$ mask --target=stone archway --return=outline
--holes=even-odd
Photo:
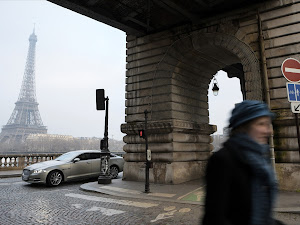
[[[212,148],[210,135],[216,131],[216,127],[209,124],[208,105],[207,93],[210,81],[217,71],[223,69],[232,74],[228,75],[243,78],[244,86],[244,98],[262,100],[263,96],[262,84],[259,61],[250,46],[233,35],[216,32],[212,33],[197,31],[184,37],[178,38],[167,46],[163,54],[156,57],[157,63],[151,68],[140,68],[136,75],[128,77],[127,94],[126,124],[121,125],[122,132],[127,134],[124,139],[126,144],[124,148],[125,157],[124,179],[131,180],[144,180],[145,160],[145,149],[144,140],[138,137],[138,130],[143,128],[143,113],[146,108],[150,112],[148,126],[148,133],[149,147],[152,151],[153,167],[150,171],[150,181],[160,183],[179,183],[203,177],[207,160],[210,155]],[[136,65],[142,65],[144,61],[138,60]],[[243,66],[239,68],[233,66],[238,64]],[[156,53],[154,47],[152,54]],[[129,68],[128,75],[131,72]]]

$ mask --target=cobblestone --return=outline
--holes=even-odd
[[[32,185],[22,182],[20,178],[7,178],[5,179],[0,179],[0,192],[1,196],[0,205],[0,224],[6,225],[17,224],[65,224],[72,225],[87,224],[116,225],[137,224],[141,225],[154,224],[184,224],[188,225],[193,224],[199,224],[199,219],[201,215],[201,206],[197,205],[174,203],[132,199],[110,196],[97,193],[85,192],[78,189],[83,182],[66,183],[54,188],[50,188],[43,185]],[[151,207],[145,208],[139,207],[137,202],[148,203]],[[123,204],[127,202],[134,202],[134,204]]]

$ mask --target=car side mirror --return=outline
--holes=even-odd
[[[79,159],[81,158],[75,158],[73,161],[73,163],[75,163],[81,160]]]

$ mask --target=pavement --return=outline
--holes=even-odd
[[[149,190],[150,188],[150,193],[145,193],[145,183],[143,182],[130,181],[122,180],[122,172],[117,179],[113,179],[111,184],[98,184],[98,181],[85,183],[80,186],[81,190],[128,198],[135,199],[144,199],[157,201],[161,201],[204,205],[205,191],[205,185],[203,180],[195,180],[180,184],[173,185],[161,184],[156,184],[150,183]],[[273,211],[280,213],[287,213],[300,215],[300,192],[279,191],[276,206]],[[19,177],[21,176],[22,172],[21,170],[11,170],[9,171],[0,171],[0,178]]]

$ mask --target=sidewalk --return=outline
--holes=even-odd
[[[21,177],[22,173],[22,170],[11,170],[7,171],[0,171],[0,179],[3,178],[17,177]]]
[[[144,193],[145,187],[144,182],[127,181],[120,179],[114,179],[111,184],[98,184],[98,182],[92,182],[83,184],[80,188],[86,191],[91,191],[111,195],[132,198],[153,200],[183,203],[202,205],[204,205],[205,193],[205,186],[204,182],[200,180],[196,180],[188,182],[181,184],[174,185],[154,184],[150,183],[150,193]],[[274,209],[275,212],[300,214],[300,193],[298,192],[279,191],[277,199],[277,203]]]
[[[203,181],[197,180],[191,181],[181,184],[176,185],[156,184],[150,183],[150,192],[145,194],[145,182],[126,181],[119,178],[117,179],[113,179],[111,184],[98,184],[98,182],[92,182],[83,184],[80,188],[86,191],[91,191],[111,195],[130,198],[143,199],[163,201],[173,202],[194,204],[203,205],[205,196],[204,191],[204,185]]]
[[[172,202],[194,204],[200,205],[204,205],[205,190],[205,186],[203,180],[196,180],[188,182],[181,184],[174,185],[156,184],[150,183],[150,193],[145,193],[145,183],[143,182],[128,181],[122,180],[121,176],[119,175],[118,179],[113,179],[111,184],[100,184],[96,181],[86,183],[80,186],[80,189],[86,191],[96,192],[109,195],[138,199],[143,199]],[[277,202],[276,206],[274,210],[275,212],[296,214],[300,215],[300,192],[279,191],[278,196]],[[0,171],[0,178],[20,177],[22,172],[21,170],[10,171]]]

